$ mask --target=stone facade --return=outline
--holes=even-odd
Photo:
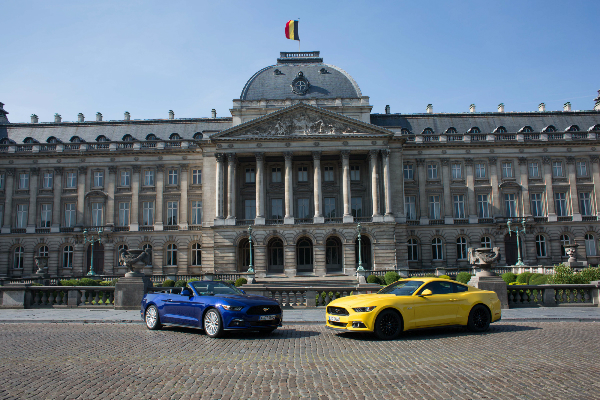
[[[28,276],[35,272],[34,256],[48,254],[50,275],[77,276],[86,273],[91,255],[83,233],[103,231],[102,245],[94,248],[94,266],[103,274],[125,274],[126,268],[118,265],[118,248],[152,246],[154,266],[145,268],[147,274],[187,275],[208,272],[245,272],[249,264],[248,226],[252,225],[253,263],[258,277],[278,277],[355,275],[357,263],[357,223],[361,222],[363,264],[370,269],[467,267],[467,247],[499,247],[504,259],[499,265],[516,262],[516,237],[506,235],[506,217],[526,218],[527,233],[522,236],[521,252],[526,265],[552,265],[566,260],[561,244],[575,241],[580,244],[578,259],[598,265],[600,170],[598,162],[600,110],[579,111],[504,113],[471,113],[435,114],[430,106],[424,114],[371,113],[369,100],[345,71],[324,63],[317,53],[282,53],[277,65],[263,69],[248,81],[228,118],[175,119],[172,111],[166,120],[131,120],[128,112],[122,121],[85,121],[82,113],[75,122],[10,123],[0,102],[0,203],[1,207],[0,276]],[[289,87],[300,77],[307,86],[302,92]]]

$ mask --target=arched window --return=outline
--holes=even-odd
[[[203,138],[203,133],[201,132],[196,132],[193,137],[193,139],[198,140],[204,139]]]
[[[589,128],[589,131],[592,132],[596,132],[600,131],[600,124],[597,124]]]
[[[248,238],[243,238],[240,242],[238,249],[239,253],[238,262],[239,262],[238,266],[240,272],[246,272],[250,265],[250,244]],[[254,245],[252,248],[252,258],[254,261]]]
[[[145,244],[142,246],[142,250],[149,250],[151,255],[152,253],[152,246],[149,244]],[[149,260],[150,264],[147,264],[151,266],[153,261]]]
[[[497,133],[506,133],[507,131],[507,130],[504,126],[500,126],[496,128],[494,132]]]
[[[55,137],[54,136],[50,136],[47,140],[47,143],[53,144],[58,143],[61,141],[59,140]]]
[[[341,243],[339,239],[335,237],[329,237],[326,242],[326,266],[327,272],[340,272],[343,270],[342,259],[342,247]]]
[[[105,142],[109,141],[107,137],[103,135],[99,135],[96,139],[97,142]]]
[[[134,141],[135,139],[132,135],[128,134],[127,134],[123,136],[122,141]]]
[[[552,133],[557,131],[557,130],[554,125],[550,125],[548,126],[542,130],[544,131],[542,132]]]
[[[85,142],[78,136],[73,136],[70,140],[71,143],[80,143]]]
[[[42,246],[38,249],[38,256],[43,257],[49,257],[49,251],[48,246],[44,246],[46,245]]]
[[[435,260],[443,260],[443,247],[442,240],[439,238],[434,238],[431,243],[432,251],[432,259]]]
[[[524,127],[519,131],[522,133],[529,133],[533,132],[533,130],[530,126],[526,126]]]
[[[547,253],[546,246],[546,240],[544,236],[542,235],[537,235],[535,241],[536,239],[536,251],[537,257],[546,257]]]
[[[371,243],[370,239],[366,236],[362,235],[360,243],[361,243],[360,251],[362,266],[365,270],[372,270],[371,255]],[[355,261],[357,268],[358,266],[359,256],[358,237],[355,242]]]
[[[486,236],[485,236],[481,238],[481,247],[484,248],[492,248],[492,242],[490,237]]]
[[[565,247],[563,246],[570,244],[570,238],[568,235],[564,234],[560,236],[561,250],[561,255],[562,257],[566,257],[567,256]]]
[[[201,266],[202,264],[202,258],[201,247],[200,243],[193,243],[191,247],[191,265],[194,266]]]
[[[401,129],[401,134],[404,135],[409,135],[410,133],[410,131],[408,129],[404,128]]]
[[[117,251],[117,264],[123,266],[124,266],[124,264],[120,264],[121,260],[120,259],[120,253],[122,249],[128,250],[128,246],[126,244],[122,244],[118,246]]]
[[[68,245],[63,248],[62,259],[62,268],[72,268],[73,262],[73,256],[74,252],[73,247],[74,246]]]
[[[417,261],[419,260],[418,253],[418,243],[417,239],[413,238],[412,238],[407,241],[408,253],[408,261]]]
[[[312,272],[313,268],[313,246],[311,241],[307,238],[303,238],[298,241],[297,248],[297,272]]]
[[[586,255],[589,256],[596,256],[597,254],[597,250],[595,238],[592,234],[586,234],[584,238],[585,240]]]
[[[13,268],[16,269],[21,269],[23,268],[24,248],[21,246],[19,246],[14,249],[13,256]]]
[[[448,134],[456,134],[457,132],[456,128],[452,127],[451,127],[446,130],[447,135]]]
[[[30,137],[28,137],[24,139],[24,143],[29,144],[38,143],[38,141]]]
[[[456,239],[457,251],[457,259],[462,260],[468,259],[467,258],[467,239],[464,237],[460,237]]]
[[[579,132],[580,130],[578,126],[576,125],[570,125],[572,126],[568,127],[566,131],[569,132]]]
[[[423,130],[422,134],[434,134],[434,132],[431,128],[427,128]]]
[[[146,138],[147,141],[155,141],[159,140],[157,136],[155,134],[151,133],[147,135]]]
[[[478,134],[481,133],[480,129],[477,127],[471,127],[473,128],[469,129],[468,133],[474,134]]]
[[[173,244],[169,244],[167,247],[167,254],[166,265],[169,266],[176,266],[177,264],[177,245]]]
[[[273,238],[269,243],[269,270],[273,272],[283,272],[284,262],[284,251],[283,244],[282,240],[278,238]]]
[[[171,140],[181,140],[181,136],[177,133],[172,133],[169,138]]]

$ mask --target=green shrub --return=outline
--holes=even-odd
[[[384,278],[385,284],[389,285],[390,284],[397,281],[400,277],[400,276],[397,272],[393,271],[388,271],[387,273],[386,271]]]
[[[75,279],[70,279],[66,280],[60,280],[59,282],[59,286],[76,286],[78,285],[78,281]]]
[[[470,280],[472,276],[470,273],[466,272],[461,272],[457,274],[456,281],[457,281],[461,283],[467,284]]]
[[[154,282],[153,285],[153,287],[163,287],[163,282]]]
[[[238,278],[234,283],[235,287],[239,287],[247,283],[247,279],[242,277]]]
[[[533,274],[530,272],[523,272],[517,276],[516,281],[523,284],[528,284],[531,276]]]
[[[111,286],[111,282],[113,281],[108,281],[109,280],[105,281],[101,281],[99,282],[100,286]]]
[[[367,283],[374,283],[379,284],[379,277],[373,274],[372,274],[367,277]]]
[[[548,275],[538,274],[533,274],[530,279],[529,284],[532,285],[540,285],[547,284],[549,276]]]
[[[445,279],[449,280],[451,279],[450,276],[446,275],[441,275],[437,277],[441,279]]]
[[[189,284],[190,282],[194,282],[199,281],[201,280],[197,278],[193,278],[189,280],[188,283]]]
[[[600,279],[600,267],[590,267],[582,270],[579,274],[581,275],[581,279],[582,283],[589,283],[593,281],[599,281]]]
[[[229,280],[225,281],[224,282],[230,285],[234,285],[235,283],[235,281]]]
[[[435,277],[433,278],[437,277],[435,274],[429,273],[430,274],[425,274],[424,277]]]
[[[517,276],[517,275],[511,272],[507,272],[501,275],[501,276],[504,281],[508,284],[513,283],[511,282],[516,282]]]
[[[81,278],[78,283],[77,286],[100,286],[99,281],[89,278]]]
[[[164,287],[174,287],[175,283],[176,282],[170,279],[166,279],[162,284],[161,286]]]
[[[577,279],[575,276],[574,272],[571,267],[565,266],[564,264],[560,264],[554,267],[554,275],[549,278],[548,282],[552,284],[574,284]]]
[[[43,284],[34,282],[34,283],[29,284],[32,286],[43,286]]]
[[[179,280],[175,282],[174,287],[185,287],[187,283],[187,281],[183,280]]]

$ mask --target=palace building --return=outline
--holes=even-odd
[[[245,272],[250,264],[249,226],[252,226],[252,257],[257,277],[355,276],[358,262],[357,226],[360,222],[362,265],[367,269],[466,268],[468,247],[500,247],[504,265],[517,262],[517,236],[507,234],[507,219],[526,220],[526,231],[520,240],[523,261],[529,265],[554,265],[566,259],[563,244],[578,242],[578,259],[592,265],[599,264],[600,136],[600,96],[591,111],[573,111],[567,102],[562,111],[546,111],[543,103],[537,111],[505,112],[501,103],[497,112],[476,112],[474,104],[466,113],[434,113],[431,105],[421,114],[377,113],[348,72],[324,62],[318,52],[282,53],[275,64],[254,73],[233,103],[230,117],[220,117],[177,119],[170,110],[168,119],[134,120],[126,111],[123,120],[104,121],[100,112],[90,122],[80,113],[76,122],[64,122],[57,113],[53,122],[41,122],[32,114],[31,123],[10,123],[4,104],[0,104],[0,277],[27,277],[34,273],[34,256],[48,256],[51,276],[81,276],[89,270],[93,252],[83,236],[102,230],[102,241],[94,245],[93,262],[96,273],[110,275],[125,274],[125,267],[119,265],[118,252],[121,248],[152,248],[153,263],[144,270],[148,274],[182,275]]]

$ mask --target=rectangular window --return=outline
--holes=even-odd
[[[534,178],[538,178],[539,176],[539,166],[538,162],[533,162],[529,163],[529,177]]]
[[[587,172],[587,163],[584,161],[578,161],[576,164],[577,175],[581,177],[585,177],[588,175]]]
[[[553,176],[556,177],[561,177],[563,176],[563,172],[562,163],[561,161],[553,161],[552,164]]]
[[[281,199],[271,199],[271,218],[274,219],[283,219],[283,200]]]
[[[192,184],[194,185],[198,185],[202,184],[202,170],[200,169],[196,169],[192,170]]]
[[[465,217],[464,196],[465,195],[455,195],[453,196],[454,204],[454,217],[458,219],[464,219]]]
[[[154,223],[154,203],[155,202],[152,201],[148,202],[142,202],[142,209],[143,213],[142,218],[142,224],[145,226],[152,226]]]
[[[178,185],[178,170],[176,169],[170,169],[168,173],[168,185]]]
[[[336,217],[336,207],[335,198],[329,197],[331,198],[324,198],[324,209],[325,217],[327,218],[331,218]]]
[[[298,218],[309,218],[309,210],[310,204],[309,199],[305,198],[300,198],[302,199],[298,199]]]
[[[351,199],[351,203],[352,213],[353,217],[357,217],[359,218],[363,216],[362,209],[362,198],[360,197],[352,197]]]
[[[51,189],[53,185],[53,173],[51,172],[46,172],[44,173],[43,182],[43,188],[46,189]]]
[[[65,227],[74,227],[76,222],[76,204],[74,203],[66,203],[65,206]]]
[[[176,201],[168,201],[167,204],[167,225],[174,226],[172,225],[177,225],[178,217],[178,202]]]
[[[26,204],[18,204],[17,207],[17,219],[16,224],[18,229],[24,229],[27,227],[28,211],[28,205]]]
[[[69,172],[67,173],[66,182],[66,188],[75,188],[77,185],[77,173],[75,172]]]
[[[350,177],[351,181],[360,181],[360,166],[358,165],[351,165],[350,168]]]
[[[256,217],[256,202],[253,198],[252,200],[245,200],[244,203],[245,214],[245,219],[249,219],[248,220],[257,218]]]
[[[411,164],[405,164],[404,167],[404,179],[407,180],[414,180],[414,172],[413,165]]]
[[[104,174],[103,171],[94,171],[93,178],[93,187],[103,187],[103,178]]]
[[[298,182],[308,182],[308,167],[298,167]]]
[[[29,187],[29,174],[27,173],[20,173],[19,176],[19,184],[18,188],[21,189],[28,189]]]
[[[557,216],[567,216],[568,214],[567,206],[566,193],[564,192],[554,193],[555,197],[555,211]]]
[[[130,171],[124,170],[122,171],[120,171],[120,186],[125,187],[129,187],[130,185]]]
[[[333,166],[325,166],[324,169],[324,181],[329,182],[333,182],[334,180],[334,170]]]
[[[457,180],[462,179],[462,165],[459,163],[456,163],[452,164],[452,179],[453,179]]]
[[[191,205],[192,209],[192,225],[201,225],[202,223],[202,201],[192,201]]]
[[[42,204],[41,207],[41,222],[40,227],[45,228],[47,228],[51,226],[52,216],[52,205],[50,204]]]
[[[479,194],[478,196],[477,194],[478,210],[478,217],[481,218],[490,218],[488,195],[486,194]]]
[[[253,168],[246,168],[245,171],[245,182],[248,183],[255,183],[255,169]]]
[[[429,218],[432,219],[440,219],[441,212],[440,207],[440,196],[438,195],[430,195],[429,198]]]
[[[589,216],[592,215],[591,200],[591,194],[588,192],[580,192],[579,195],[580,207],[580,211],[581,215],[585,216]]]
[[[486,164],[484,163],[477,163],[476,166],[475,170],[476,174],[476,178],[486,178]]]
[[[533,193],[530,195],[531,201],[531,208],[532,216],[535,217],[541,217],[544,215],[543,206],[542,193]]]
[[[503,162],[502,165],[502,178],[512,178],[513,176],[512,163],[510,162]]]
[[[405,209],[406,219],[409,220],[416,220],[416,196],[405,196]]]
[[[102,226],[103,224],[103,203],[93,203],[91,204],[92,208],[92,226]]]
[[[438,179],[438,171],[437,164],[428,164],[427,167],[428,175],[428,179],[433,180]]]
[[[153,170],[145,170],[144,173],[144,186],[154,186],[155,182],[155,171]]]
[[[275,167],[271,169],[272,177],[271,176],[272,183],[281,183],[282,181],[282,172],[280,167]]]
[[[0,190],[4,190],[5,186],[5,176],[4,174],[0,174]]]
[[[517,207],[516,194],[512,193],[510,194],[505,194],[505,203],[506,217],[517,217]]]
[[[130,215],[130,203],[128,202],[120,202],[119,205],[119,226],[127,226],[129,225]]]

